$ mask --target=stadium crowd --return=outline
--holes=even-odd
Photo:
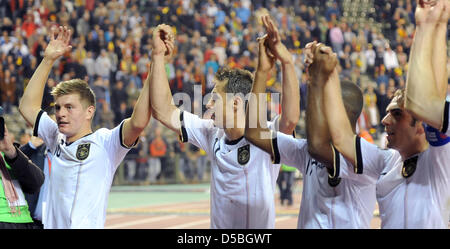
[[[53,101],[49,90],[59,82],[73,78],[86,79],[96,94],[97,110],[93,126],[111,128],[130,115],[149,70],[152,28],[161,23],[168,24],[175,28],[177,50],[174,57],[165,65],[172,93],[184,92],[194,99],[196,85],[203,97],[213,89],[212,78],[219,67],[225,66],[255,71],[258,49],[256,38],[265,33],[258,17],[268,12],[278,23],[283,42],[293,54],[300,86],[302,116],[298,126],[298,135],[304,135],[304,112],[306,103],[307,75],[304,71],[302,47],[315,40],[331,46],[338,55],[341,79],[347,79],[360,86],[364,93],[365,106],[357,126],[360,135],[383,146],[383,142],[378,139],[384,128],[380,122],[394,92],[405,86],[409,55],[414,34],[414,20],[415,0],[360,0],[356,1],[310,0],[263,0],[259,1],[241,0],[173,0],[165,1],[147,0],[0,0],[0,28],[2,33],[0,39],[0,103],[8,115],[16,115],[19,98],[43,56],[47,43],[50,28],[55,25],[68,26],[73,31],[72,52],[58,62],[48,80],[42,104],[43,109],[49,107]],[[125,181],[132,183],[180,182],[207,181],[208,175],[206,153],[191,145],[179,143],[175,134],[153,120],[151,125],[141,137],[138,146],[130,151],[125,160]],[[266,83],[270,91],[275,93],[281,90],[281,70]],[[30,127],[20,127],[15,134],[22,144],[27,143],[30,135]],[[347,10],[359,6],[363,15],[355,17]],[[267,109],[276,110],[280,108],[272,105]],[[205,103],[199,103],[205,111]]]

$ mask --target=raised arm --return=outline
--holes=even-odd
[[[263,107],[267,105],[266,100],[266,83],[268,78],[268,74],[274,66],[275,59],[268,54],[267,35],[258,39],[259,47],[258,64],[250,97],[248,103],[246,113],[246,119],[245,138],[258,147],[268,153],[272,155],[272,144],[269,136],[271,131],[266,125],[266,113],[264,112],[260,114],[260,107]]]
[[[336,68],[334,70],[326,84],[323,90],[323,103],[325,112],[325,116],[333,144],[336,149],[347,159],[354,165],[356,165],[356,158],[355,135],[350,121],[347,115],[342,97],[339,76]],[[327,55],[330,61],[336,59],[336,55],[332,53],[330,48],[324,48],[320,50]]]
[[[443,121],[443,116],[445,99],[446,77],[446,55],[447,51],[445,43],[446,39],[445,33],[441,26],[443,19],[448,20],[448,12],[450,9],[448,1],[438,0],[434,6],[418,1],[416,12],[416,33],[410,55],[409,68],[407,76],[405,108],[417,119],[421,120],[437,129],[441,129]]]
[[[172,96],[167,77],[165,69],[165,61],[164,56],[172,53],[174,46],[173,42],[174,38],[169,26],[163,24],[156,27],[153,32],[152,68],[150,89],[151,105],[153,112],[154,118],[161,122],[167,127],[181,135],[180,127],[181,127],[179,116],[180,116],[180,111],[173,103]]]
[[[444,0],[444,8],[439,20],[436,26],[434,38],[433,54],[432,58],[432,62],[433,72],[435,76],[437,89],[440,97],[444,100],[446,98],[448,81],[447,66],[447,29],[447,25],[450,13],[450,3],[448,0]]]
[[[67,52],[71,51],[72,47],[73,46],[69,45],[71,36],[71,30],[66,27],[60,26],[58,32],[56,28],[52,28],[50,32],[50,42],[45,50],[44,57],[42,61],[37,68],[29,82],[20,101],[19,110],[23,117],[30,125],[34,126],[37,116],[40,110],[46,81],[55,61]],[[54,37],[57,32],[57,38]]]
[[[325,165],[326,167],[331,169],[333,166],[333,153],[331,145],[331,136],[329,131],[328,124],[325,118],[324,107],[324,88],[326,84],[332,84],[327,82],[332,80],[336,81],[338,79],[336,70],[337,60],[332,60],[327,54],[323,54],[322,50],[326,49],[323,45],[314,43],[309,43],[305,48],[306,60],[306,64],[310,64],[308,69],[310,77],[310,81],[308,85],[306,120],[308,151],[311,156]]]
[[[149,88],[151,78],[150,77],[152,70],[152,64],[149,67],[149,73],[144,83],[144,85],[138,98],[133,110],[131,117],[125,120],[123,126],[123,136],[125,145],[129,147],[133,145],[138,137],[146,127],[150,120],[152,112],[150,102],[150,86]]]
[[[263,16],[262,20],[268,35],[268,43],[271,53],[281,62],[282,68],[282,83],[281,114],[279,119],[279,131],[287,134],[292,134],[300,117],[300,101],[299,84],[295,69],[292,55],[281,41],[278,29],[269,16]]]

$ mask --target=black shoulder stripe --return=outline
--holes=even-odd
[[[188,139],[187,132],[185,128],[184,121],[184,111],[181,111],[180,114],[180,125],[181,123],[180,132],[181,130],[180,137],[180,141],[183,143],[188,142]]]
[[[41,117],[44,112],[43,110],[40,110],[37,116],[34,127],[33,132],[33,136],[38,137],[38,132],[39,122]]]
[[[333,164],[334,162],[333,169],[328,169],[330,179],[331,178],[337,178],[339,177],[340,169],[340,154],[338,150],[332,145],[334,159]],[[333,170],[335,172],[332,172],[332,170]]]
[[[355,173],[358,174],[362,174],[363,172],[363,163],[361,149],[361,137],[357,136],[356,137],[356,164],[357,164],[355,169]]]
[[[449,110],[450,102],[447,101],[445,104],[444,112],[443,125],[442,130],[441,132],[445,134],[446,132],[447,134],[449,123]]]
[[[123,140],[123,127],[124,123],[123,121],[120,125],[120,129],[119,133],[120,131],[119,137],[120,143],[123,148],[130,149],[134,147],[138,143],[139,139],[139,136],[136,140],[130,147],[126,146]],[[87,135],[93,134],[91,133]]]
[[[278,137],[274,136],[271,141],[272,141],[272,151],[273,155],[271,156],[275,157],[273,159],[273,164],[280,164],[280,155],[277,142],[277,138]]]

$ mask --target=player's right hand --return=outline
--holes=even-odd
[[[439,23],[443,23],[443,24],[447,25],[448,21],[450,17],[450,0],[442,0],[444,1],[443,6],[444,4],[444,8],[439,20]]]
[[[161,55],[170,56],[174,49],[174,36],[169,25],[164,24],[160,24],[153,30],[152,49],[152,55]]]
[[[319,43],[319,44],[311,46],[311,50],[314,56],[313,62],[309,68],[309,73],[312,78],[316,78],[321,77],[328,78],[335,69],[338,62],[336,54],[332,50],[331,48]]]
[[[278,59],[284,64],[291,64],[293,63],[293,59],[292,55],[286,47],[281,41],[280,33],[279,33],[278,29],[270,17],[270,16],[266,15],[261,17],[262,22],[265,28],[268,35],[267,42],[269,49],[270,47],[270,52],[275,55],[277,59]]]
[[[443,15],[444,10],[447,5],[448,7],[448,0],[417,0],[417,5],[415,13],[415,18],[417,26],[428,25],[434,25],[441,21],[441,17],[448,20],[448,14]]]
[[[72,47],[70,44],[70,40],[72,33],[72,31],[65,26],[64,27],[60,26],[58,30],[56,27],[52,27],[50,33],[50,41],[45,50],[44,54],[44,58],[54,61],[65,54],[66,53],[71,51]],[[56,33],[57,37],[55,38]]]

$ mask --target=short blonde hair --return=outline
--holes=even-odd
[[[73,94],[78,94],[82,103],[85,108],[89,106],[93,106],[96,107],[95,96],[94,92],[93,92],[86,81],[79,79],[74,79],[70,80],[61,82],[56,86],[52,89],[51,93],[52,95],[55,99],[64,95]]]

